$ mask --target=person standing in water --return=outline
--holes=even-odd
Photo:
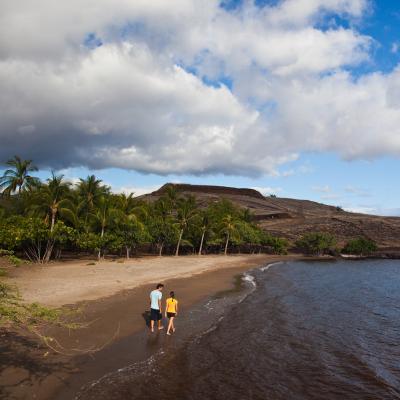
[[[156,320],[158,324],[158,329],[160,330],[164,328],[161,324],[162,316],[162,309],[161,304],[162,296],[162,292],[164,285],[162,284],[158,284],[155,290],[153,290],[150,294],[150,318],[151,332],[154,332],[154,324]]]
[[[178,313],[178,302],[175,298],[175,295],[173,291],[170,292],[170,296],[166,301],[166,306],[165,317],[169,319],[169,321],[167,331],[167,335],[170,335],[170,331],[175,332],[174,320]]]

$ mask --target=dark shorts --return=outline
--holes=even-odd
[[[167,313],[167,317],[169,318],[177,316],[176,315],[176,313],[168,312]]]
[[[150,312],[150,319],[154,321],[158,321],[162,319],[162,315],[159,310],[153,309],[151,307]]]

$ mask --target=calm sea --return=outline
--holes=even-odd
[[[400,399],[400,261],[299,262],[281,263],[255,270],[245,277],[247,289],[238,293],[226,294],[203,305],[178,321],[178,325],[187,324],[192,333],[184,339],[168,342],[164,340],[155,354],[145,362],[128,365],[82,388],[76,399],[178,399],[204,400],[209,399],[285,399]]]

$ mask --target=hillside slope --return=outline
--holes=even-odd
[[[250,209],[253,217],[265,231],[275,235],[288,238],[292,242],[306,232],[330,232],[335,236],[340,244],[344,244],[347,240],[359,236],[364,236],[376,241],[381,249],[400,250],[400,217],[386,217],[355,213],[345,212],[334,207],[311,201],[283,198],[266,197],[254,189],[243,189],[220,186],[212,186],[181,184],[167,184],[151,194],[140,196],[143,200],[153,201],[165,194],[169,186],[173,186],[180,195],[193,195],[201,206],[205,206],[222,198],[228,199],[240,207]]]

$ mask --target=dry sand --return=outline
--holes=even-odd
[[[175,278],[184,278],[210,271],[214,271],[227,268],[248,266],[248,268],[276,259],[276,256],[266,255],[236,255],[228,256],[208,255],[204,256],[157,257],[150,256],[121,261],[103,261],[97,262],[93,265],[87,261],[54,263],[47,265],[26,266],[16,269],[8,281],[17,286],[24,300],[28,302],[36,302],[50,306],[59,306],[107,297],[117,293],[123,290],[132,289],[143,285],[152,284]]]

